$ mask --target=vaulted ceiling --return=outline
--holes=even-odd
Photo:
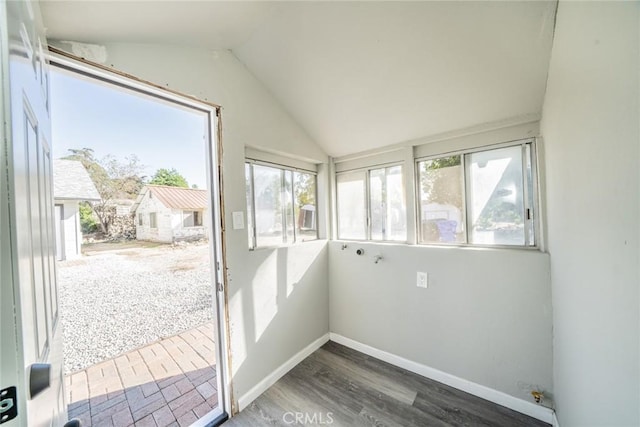
[[[337,156],[494,122],[514,122],[536,118],[541,111],[550,54],[556,3],[552,2],[264,2],[188,2],[182,1],[144,2],[45,1],[42,6],[44,20],[51,38],[92,43],[124,42],[185,44],[215,49],[230,49],[268,89],[298,123],[331,155]]]

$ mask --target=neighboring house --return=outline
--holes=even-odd
[[[208,199],[206,190],[154,185],[147,185],[142,190],[132,208],[135,214],[136,236],[137,240],[144,240],[169,243],[177,241],[190,240],[196,240],[208,237],[208,228],[205,221],[208,209]]]
[[[54,160],[53,167],[54,200],[55,206],[56,260],[72,259],[81,256],[82,232],[80,224],[79,203],[83,201],[100,201],[100,196],[89,175],[81,162],[69,160]]]

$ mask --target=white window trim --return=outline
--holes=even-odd
[[[203,219],[203,210],[193,209],[189,210],[182,210],[182,228],[184,229],[202,227],[204,227],[202,217]],[[184,226],[184,221],[185,213],[189,213],[193,215],[194,219],[193,221],[193,225],[189,226]],[[195,216],[196,212],[199,215],[201,224],[197,225],[195,220]]]
[[[351,155],[333,160],[332,187],[334,239],[338,241],[349,241],[380,244],[394,244],[426,247],[457,248],[544,251],[544,226],[542,188],[542,180],[540,172],[541,155],[539,150],[540,138],[532,135],[537,133],[538,121],[521,125],[457,137],[445,141],[441,141],[405,147],[411,150],[405,160],[399,161],[396,150]],[[463,190],[463,200],[465,233],[468,233],[467,210],[467,195],[466,191],[468,176],[464,155],[496,149],[518,146],[525,146],[527,143],[531,149],[531,179],[533,186],[532,205],[528,206],[528,186],[523,185],[525,208],[532,209],[533,217],[532,221],[535,245],[526,246],[529,237],[525,237],[525,245],[482,244],[465,242],[456,243],[422,242],[419,173],[418,162],[461,154],[464,171]],[[405,176],[407,223],[407,241],[387,241],[364,239],[342,238],[339,234],[339,204],[337,194],[337,176],[351,172],[366,171],[367,238],[371,236],[369,215],[370,210],[369,171],[395,165],[403,165],[403,174],[413,173],[413,177]],[[406,188],[408,178],[412,180],[413,189]],[[526,163],[526,152],[523,148],[523,167]],[[526,179],[526,168],[523,168],[523,179]],[[447,150],[452,144],[456,149]],[[489,142],[503,139],[500,143]]]
[[[318,188],[318,174],[316,170],[312,170],[294,167],[281,164],[254,159],[246,157],[244,163],[250,165],[250,179],[251,211],[246,214],[251,216],[251,242],[248,247],[250,251],[283,247],[287,247],[305,243],[307,242],[319,240],[319,229]],[[295,224],[295,214],[294,217],[294,223],[293,232],[294,238],[293,242],[284,241],[286,238],[286,223],[283,229],[283,243],[276,245],[257,246],[257,239],[256,217],[255,200],[254,177],[253,165],[262,166],[279,169],[279,170],[292,172],[292,197],[296,197],[293,188],[295,185],[294,172],[298,172],[313,175],[315,176],[314,197],[316,209],[316,238],[309,240],[298,240]],[[283,188],[285,177],[283,173],[281,177]],[[295,199],[292,199],[292,204],[295,213]],[[283,208],[283,218],[287,219]]]
[[[336,208],[336,234],[338,240],[360,242],[388,243],[399,244],[408,244],[409,238],[409,229],[407,223],[407,238],[404,240],[373,240],[371,237],[372,233],[371,226],[371,204],[370,181],[370,173],[372,170],[385,169],[396,166],[402,166],[403,184],[406,172],[406,166],[404,161],[394,161],[385,163],[351,169],[342,170],[336,173],[335,189],[336,195],[336,200],[335,204]],[[358,172],[365,172],[365,207],[366,239],[340,238],[339,209],[339,199],[337,196],[337,177],[341,175],[346,175]],[[405,192],[405,204],[407,203],[407,199],[406,195],[405,186],[403,185],[403,192]],[[409,210],[409,206],[405,206],[405,212]]]
[[[541,223],[538,170],[537,166],[538,162],[536,142],[536,138],[526,138],[511,141],[446,152],[439,154],[418,157],[414,158],[415,168],[415,178],[416,185],[415,192],[416,230],[418,237],[416,241],[418,246],[455,247],[487,248],[500,249],[541,250],[541,235],[540,231]],[[526,153],[524,147],[529,144],[531,148],[531,161],[533,189],[533,206],[528,206],[528,187],[523,182],[523,196],[525,213],[528,208],[533,212],[532,226],[533,225],[535,245],[528,245],[528,235],[525,231],[525,245],[486,244],[470,243],[468,238],[470,229],[467,212],[468,208],[467,203],[468,199],[467,190],[469,182],[468,166],[464,155],[489,151],[497,149],[522,146],[523,180],[525,179],[526,167]],[[421,198],[419,181],[420,173],[418,165],[420,162],[458,155],[461,156],[461,163],[463,170],[463,214],[466,242],[457,243],[422,242]]]
[[[317,173],[318,165],[312,162],[304,160],[289,157],[264,151],[247,146],[245,146],[245,159],[250,159],[256,162],[262,162],[266,165],[275,165],[279,167],[283,167],[295,170],[305,171]]]

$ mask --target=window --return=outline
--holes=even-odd
[[[464,231],[464,210],[463,197],[464,177],[461,156],[457,155],[418,162],[418,186],[420,194],[420,241],[424,242],[465,243]]]
[[[536,246],[533,216],[535,187],[532,166],[533,162],[531,141],[515,145],[463,153],[455,155],[417,161],[419,204],[419,240],[423,243],[524,246]]]
[[[386,241],[407,241],[406,208],[402,166],[395,165],[388,167],[359,171],[341,173],[337,175],[338,237],[344,239]]]
[[[157,228],[157,222],[156,213],[154,212],[149,214],[149,218],[150,228]]]
[[[183,211],[183,227],[187,228],[188,227],[197,227],[202,226],[202,211]]]
[[[339,238],[344,239],[354,239],[363,240],[367,238],[367,220],[366,197],[366,172],[356,172],[337,175],[337,196],[339,233]]]
[[[316,184],[316,175],[310,172],[272,165],[250,161],[245,164],[246,192],[248,212],[249,248],[274,246],[317,239]]]
[[[144,214],[140,213],[138,215],[138,225],[141,226],[143,225],[143,215]]]

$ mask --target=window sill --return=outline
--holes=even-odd
[[[430,243],[418,243],[412,244],[407,242],[387,241],[358,240],[350,239],[337,239],[331,241],[348,244],[359,244],[407,247],[441,249],[476,250],[480,250],[484,251],[489,250],[496,250],[503,251],[507,250],[531,252],[537,252],[546,253],[540,246],[523,247],[525,246],[499,245],[484,245],[462,244]]]
[[[295,247],[314,242],[323,241],[328,242],[328,239],[317,238],[317,239],[301,241],[302,242],[288,243],[279,245],[261,246],[253,248],[249,248],[249,252],[253,252],[265,250],[271,250],[285,248]]]

